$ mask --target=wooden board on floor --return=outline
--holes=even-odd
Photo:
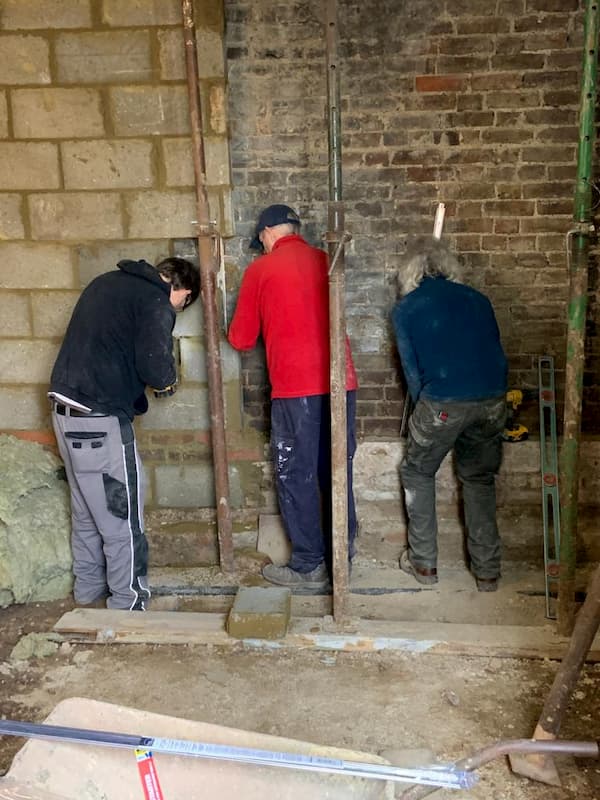
[[[413,622],[354,619],[343,628],[337,628],[330,618],[296,618],[291,620],[287,635],[279,640],[241,640],[248,645],[268,649],[288,648],[362,652],[387,650],[419,653],[516,658],[542,658],[561,659],[567,649],[568,639],[557,636],[551,624],[542,627]],[[103,643],[202,644],[238,646],[241,641],[228,635],[225,629],[227,615],[195,612],[136,612],[95,609],[76,609],[63,615],[54,627],[54,631],[71,641]],[[600,662],[600,636],[597,636],[586,661]]]
[[[157,611],[139,612],[103,609],[87,609],[79,608],[64,614],[54,626],[55,631],[73,640],[103,643],[120,642],[129,643],[182,644],[229,644],[237,641],[227,634],[225,627],[227,615],[218,613]]]

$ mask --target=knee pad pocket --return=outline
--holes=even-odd
[[[120,519],[127,519],[129,515],[129,500],[126,485],[122,482],[112,477],[106,473],[102,475],[108,511],[114,516]]]

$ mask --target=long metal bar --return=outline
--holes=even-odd
[[[557,436],[555,401],[554,360],[552,356],[541,356],[538,361],[538,371],[540,430],[540,450],[542,497],[543,542],[545,575],[546,617],[556,620],[556,604],[555,599],[559,573],[560,531],[560,510],[558,476]]]
[[[203,310],[209,393],[209,404],[215,485],[217,526],[221,569],[226,573],[234,570],[232,527],[230,506],[227,450],[225,434],[225,415],[220,354],[220,341],[216,295],[216,277],[218,269],[215,257],[214,238],[211,228],[206,179],[204,144],[202,132],[202,118],[199,94],[197,52],[192,0],[182,0],[183,22],[188,93],[191,124],[198,224],[199,228],[198,249],[201,278],[201,294]]]
[[[587,758],[600,758],[600,750],[597,742],[557,740],[551,741],[538,741],[526,739],[508,740],[498,742],[476,751],[473,755],[455,762],[455,768],[470,772],[500,757],[515,753],[530,754],[568,754],[576,757]],[[433,788],[416,786],[408,789],[398,796],[400,800],[420,800],[437,790]]]
[[[559,590],[558,605],[558,632],[568,636],[573,628],[575,609],[575,597],[576,545],[579,477],[579,449],[581,429],[586,312],[588,291],[588,266],[589,236],[591,231],[592,161],[595,133],[595,110],[598,55],[599,7],[597,0],[587,0],[585,17],[583,63],[580,103],[579,139],[572,236],[572,246],[566,354],[565,385],[564,430],[561,452],[560,483],[562,505]],[[567,236],[567,253],[571,252]]]
[[[326,16],[328,125],[329,167],[328,240],[329,260],[334,269],[330,270],[329,281],[331,436],[332,495],[333,613],[336,623],[342,623],[348,617],[348,591],[349,579],[348,556],[348,488],[346,374],[346,356],[344,226],[344,205],[342,201],[341,136],[341,109],[337,43],[338,37],[337,0],[328,0]]]
[[[100,746],[131,749],[142,749],[157,753],[235,762],[381,780],[414,783],[441,788],[470,788],[476,783],[477,777],[465,771],[442,765],[434,765],[430,767],[406,768],[293,753],[208,743],[199,741],[144,736],[10,720],[0,720],[0,735],[10,735]]]

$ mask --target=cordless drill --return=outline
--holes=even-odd
[[[503,434],[504,441],[511,442],[519,442],[528,439],[529,432],[527,428],[518,422],[519,409],[524,399],[530,399],[536,396],[535,390],[527,390],[513,389],[508,391],[506,395],[507,411],[507,416],[505,428]]]

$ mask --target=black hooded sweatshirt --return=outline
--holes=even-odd
[[[164,281],[156,269],[145,261],[122,260],[118,264],[118,269],[98,276],[85,289],[75,307],[52,373],[50,389],[88,406],[94,411],[133,419],[135,414],[143,413],[149,408],[145,392],[146,385],[160,390],[176,383],[176,374],[172,337],[176,314],[170,302],[170,284]]]

